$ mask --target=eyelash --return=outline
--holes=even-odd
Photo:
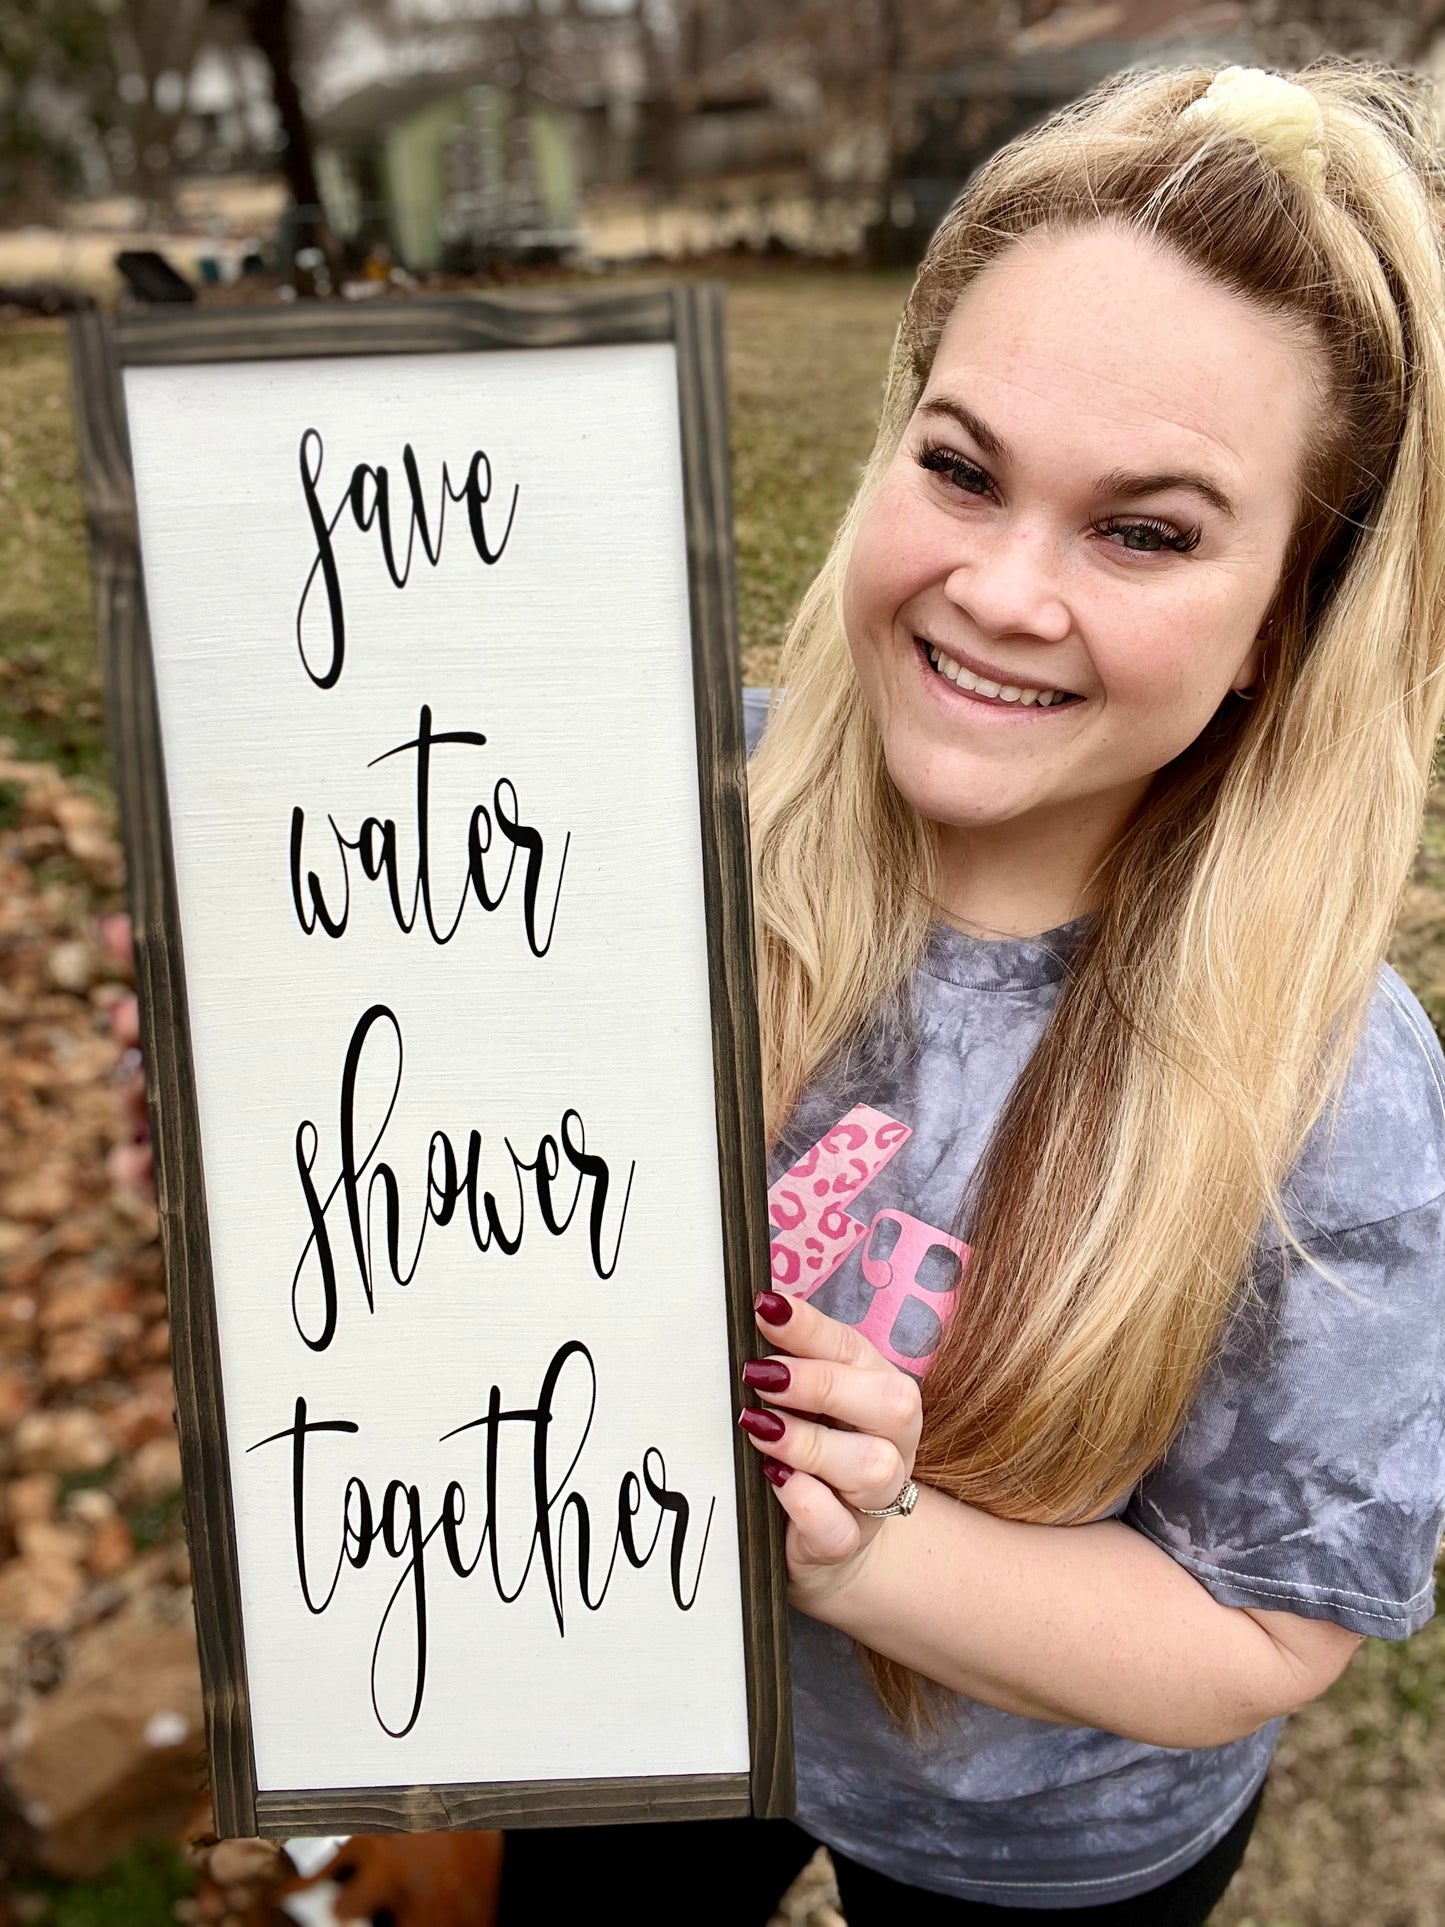
[[[945,444],[926,443],[916,457],[921,468],[945,477],[964,494],[983,494],[992,488],[992,481],[985,471]],[[1131,531],[1146,531],[1158,537],[1160,548],[1183,554],[1197,548],[1202,530],[1196,525],[1182,531],[1168,523],[1148,517],[1130,519],[1114,517],[1094,526],[1099,532],[1108,535],[1125,534]],[[1134,548],[1128,551],[1137,554],[1159,553],[1155,550]]]

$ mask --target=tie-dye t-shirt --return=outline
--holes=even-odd
[[[1237,1318],[1174,1448],[1116,1508],[1121,1518],[1175,1558],[1223,1605],[1289,1611],[1392,1640],[1414,1633],[1434,1612],[1433,1570],[1445,1515],[1445,1057],[1419,1004],[1393,970],[1383,966],[1335,1128],[1316,1127],[1284,1190],[1292,1229],[1347,1289],[1326,1282],[1262,1233],[1254,1269],[1266,1315]],[[1229,1829],[1264,1777],[1283,1721],[1218,1748],[1175,1750],[961,1702],[927,1740],[906,1739],[883,1714],[848,1637],[795,1612],[791,1626],[801,1825],[862,1863],[915,1886],[1005,1906],[1064,1909],[1125,1898],[1162,1884],[1198,1860]],[[781,1288],[806,1294],[829,1314],[859,1326],[904,1369],[924,1370],[967,1256],[951,1233],[963,1188],[1015,1078],[1044,1029],[1086,918],[1029,939],[986,941],[938,925],[908,994],[906,1020],[882,1022],[807,1092],[770,1167],[774,1273]],[[765,722],[766,692],[746,692],[750,744]]]

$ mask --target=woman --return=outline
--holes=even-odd
[[[819,1839],[833,1848],[847,1920],[1203,1922],[1240,1859],[1284,1715],[1330,1686],[1365,1633],[1404,1638],[1428,1619],[1445,1502],[1445,1061],[1419,1005],[1382,961],[1416,844],[1445,693],[1444,284],[1425,110],[1405,80],[1327,64],[1290,81],[1241,69],[1127,76],[1003,151],[977,176],[934,239],[904,314],[876,450],[830,557],[798,617],[751,779],[777,1289],[757,1306],[773,1354],[744,1373],[761,1402],[742,1418],[788,1518],[800,1820],[511,1839],[504,1916],[537,1919],[614,1890],[635,1919],[762,1922]]]

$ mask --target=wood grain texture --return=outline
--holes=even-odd
[[[734,1440],[751,1760],[750,1775],[256,1793],[205,1187],[168,810],[120,374],[120,366],[467,351],[674,340],[677,354],[693,653],[697,754],[729,1340],[736,1402],[741,1364],[758,1350],[751,1301],[769,1282],[767,1207],[732,540],[721,290],[689,286],[524,299],[484,296],[350,308],[322,303],[291,310],[76,317],[71,335],[84,495],[94,554],[99,634],[136,932],[137,980],[156,1153],[158,1201],[171,1314],[180,1431],[217,1827],[223,1835],[357,1832],[790,1814],[794,1798],[782,1519],[747,1440]]]
[[[168,811],[122,391],[111,323],[94,312],[74,318],[70,337],[83,492],[92,548],[97,618],[112,753],[134,922],[137,994],[155,1153],[156,1192],[167,1289],[188,1536],[198,1610],[196,1617],[216,1821],[223,1836],[255,1833],[255,1792],[237,1556],[206,1204]]]
[[[711,1008],[729,1329],[735,1387],[744,1362],[760,1350],[752,1302],[770,1283],[765,1147],[751,893],[745,751],[734,579],[722,292],[714,283],[673,289],[692,623],[704,885],[712,989]],[[741,1560],[747,1601],[744,1631],[748,1686],[753,1811],[762,1818],[792,1814],[795,1796],[782,1513],[762,1477],[759,1455],[739,1431],[734,1445]]]
[[[286,1838],[294,1835],[589,1825],[682,1820],[746,1818],[751,1810],[748,1778],[740,1773],[656,1778],[522,1782],[490,1785],[340,1789],[319,1794],[300,1792],[262,1792],[257,1801],[258,1831],[265,1837]]]
[[[381,300],[371,307],[320,301],[286,309],[249,308],[172,314],[160,309],[122,319],[116,328],[124,362],[129,366],[217,361],[453,352],[664,341],[672,337],[671,295],[666,286],[504,297],[483,294],[407,301]]]

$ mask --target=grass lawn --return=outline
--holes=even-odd
[[[1286,1733],[1262,1820],[1244,1869],[1216,1918],[1223,1927],[1438,1927],[1445,1919],[1445,1620],[1398,1647],[1370,1641],[1334,1691],[1293,1719]],[[731,375],[741,624],[748,682],[768,682],[791,609],[821,558],[870,444],[889,344],[905,284],[894,278],[757,271],[739,276],[730,288]],[[105,782],[105,759],[62,330],[38,322],[0,330],[0,733],[90,781]],[[1438,1024],[1445,1024],[1445,796],[1436,796],[1393,957]]]
[[[23,754],[56,760],[68,774],[102,775],[104,726],[91,617],[90,582],[67,381],[64,332],[59,324],[39,323],[0,328],[0,730],[14,739]]]

